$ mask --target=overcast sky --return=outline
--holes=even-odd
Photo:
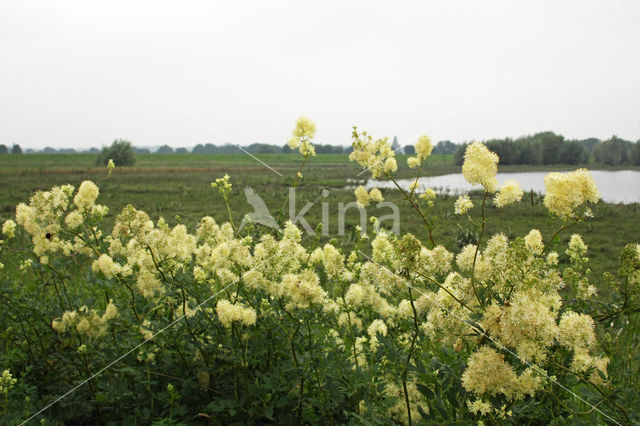
[[[318,142],[348,145],[353,124],[377,136],[396,136],[403,145],[425,132],[436,141],[448,139],[456,142],[528,134],[549,129],[571,138],[618,136],[635,141],[640,138],[640,2],[607,0],[394,2],[362,1],[62,1],[0,0],[0,144],[18,143],[24,148],[63,147],[84,148],[108,144],[115,138],[127,138],[137,145],[192,146],[199,143],[285,143],[298,116],[304,114],[318,123]]]

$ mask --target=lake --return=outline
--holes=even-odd
[[[591,172],[602,195],[602,200],[611,203],[640,203],[640,171],[623,170],[619,171],[610,171],[592,170]],[[478,185],[471,185],[464,178],[462,173],[418,178],[419,190],[430,188],[441,194],[447,193],[454,195],[462,194],[482,188]],[[544,178],[548,172],[523,172],[521,173],[498,173],[497,177],[500,184],[509,179],[514,179],[519,182],[525,192],[532,190],[537,193],[545,193]],[[377,188],[395,188],[394,184],[389,181],[369,180],[366,185],[366,189]],[[414,179],[399,179],[398,184],[406,190]]]

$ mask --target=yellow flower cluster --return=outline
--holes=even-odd
[[[497,207],[501,208],[513,203],[521,200],[524,193],[518,182],[512,179],[507,179],[504,183],[494,198],[494,203]]]
[[[67,311],[64,313],[61,319],[56,319],[52,321],[52,328],[58,332],[63,334],[69,327],[74,327],[79,334],[92,338],[98,338],[104,335],[107,330],[109,322],[117,316],[117,308],[113,302],[109,301],[102,316],[101,316],[94,310],[89,310],[85,305],[77,310]]]
[[[94,203],[100,191],[92,181],[83,181],[73,200],[77,210],[71,210],[70,199],[74,192],[74,186],[66,185],[55,187],[48,191],[38,191],[31,198],[29,204],[20,203],[16,208],[16,222],[31,236],[35,254],[40,257],[41,263],[48,263],[48,255],[60,253],[67,256],[72,253],[89,254],[91,251],[84,240],[74,234],[68,234],[62,223],[78,228],[84,221],[85,217],[100,219],[108,213],[108,208]],[[102,235],[99,229],[95,228],[90,230],[93,238],[98,238]]]
[[[497,166],[499,159],[497,155],[489,150],[483,143],[476,142],[469,145],[466,149],[464,156],[464,162],[462,168],[462,172],[465,178],[469,183],[482,185],[487,192],[495,192],[497,188]]]
[[[386,336],[388,331],[385,323],[381,319],[376,319],[371,323],[367,329],[367,332],[369,337],[371,350],[375,351],[378,346],[378,334],[383,335],[381,336]]]
[[[288,309],[298,308],[305,309],[313,304],[320,305],[326,302],[327,294],[320,284],[320,281],[316,273],[309,269],[306,269],[298,274],[287,274],[281,279],[279,295],[287,298],[291,301],[287,306]]]
[[[568,248],[565,252],[570,258],[573,262],[578,263],[584,263],[588,262],[588,258],[584,256],[587,252],[588,248],[581,236],[578,234],[572,234],[569,241]]]
[[[480,396],[494,396],[502,393],[508,400],[524,398],[527,394],[532,395],[542,387],[543,379],[531,370],[526,370],[518,377],[513,367],[504,360],[504,356],[489,346],[483,345],[471,355],[467,364],[467,368],[462,376],[462,384],[466,390]]]
[[[429,137],[429,136],[424,135],[419,137],[419,138],[415,144],[415,150],[416,156],[408,157],[407,161],[409,168],[414,168],[422,164],[422,163],[431,153],[433,149],[433,146]]]
[[[2,232],[6,237],[6,238],[10,239],[15,237],[16,224],[13,220],[9,219],[10,220],[5,221],[2,227]]]
[[[106,254],[102,254],[98,259],[93,262],[92,267],[93,272],[100,272],[108,278],[112,278],[116,275],[121,274],[126,276],[131,274],[131,269],[128,265],[124,266],[117,264],[110,256]]]
[[[544,247],[542,235],[538,229],[532,229],[524,238],[525,246],[533,253],[537,255],[541,254]]]
[[[597,203],[600,198],[600,194],[591,174],[587,169],[579,169],[573,172],[563,173],[553,172],[548,174],[545,178],[546,193],[544,199],[544,205],[553,213],[567,220],[576,216],[575,210],[586,202]]]
[[[89,211],[93,208],[97,199],[99,195],[99,189],[97,185],[91,181],[83,181],[80,186],[76,195],[74,198],[74,203],[77,207],[80,212],[84,212]]]
[[[378,139],[374,141],[372,137],[365,132],[360,135],[354,126],[352,147],[355,149],[349,155],[350,161],[355,161],[363,167],[370,170],[374,179],[383,176],[393,173],[397,170],[397,162],[395,158],[395,154],[387,138]]]
[[[325,244],[323,248],[318,248],[312,252],[309,260],[313,263],[319,263],[321,262],[329,278],[334,279],[341,279],[348,281],[352,278],[352,274],[345,268],[345,258],[336,247],[330,244]]]
[[[358,186],[354,192],[357,202],[359,206],[364,207],[368,205],[372,201],[376,202],[380,202],[384,201],[381,191],[377,188],[373,188],[368,193],[364,186]]]
[[[526,362],[540,362],[545,360],[548,348],[552,345],[558,332],[556,323],[557,311],[560,305],[559,298],[546,296],[537,291],[523,289],[512,296],[509,306],[499,306],[494,304],[487,308],[482,322],[483,328],[505,345],[516,349],[518,356]]]
[[[292,136],[289,141],[288,144],[291,149],[299,149],[299,152],[304,156],[316,156],[315,149],[311,142],[315,136],[316,131],[316,127],[315,123],[305,116],[300,116],[296,122],[296,126],[293,131]]]
[[[225,327],[229,328],[235,322],[248,326],[254,325],[256,321],[257,317],[255,310],[252,308],[243,306],[239,303],[233,304],[226,299],[220,299],[216,306],[216,312],[220,321],[223,325]]]
[[[0,395],[7,396],[9,391],[12,389],[17,382],[17,379],[13,378],[13,377],[10,371],[5,369],[0,377]]]
[[[473,208],[473,203],[469,197],[468,195],[463,195],[458,197],[454,204],[454,208],[455,214],[464,214],[468,213],[471,208]]]
[[[231,191],[232,189],[232,185],[230,182],[230,178],[228,174],[226,174],[221,178],[217,178],[216,181],[211,183],[212,188],[217,188],[221,195],[226,199]]]

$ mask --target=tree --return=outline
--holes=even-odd
[[[520,159],[520,154],[519,147],[509,138],[504,139],[496,139],[487,141],[486,144],[487,148],[494,152],[499,156],[500,160],[500,164],[509,165],[518,164]]]
[[[628,141],[621,139],[614,135],[608,140],[601,142],[594,146],[593,154],[596,162],[611,165],[616,165],[627,164],[631,162],[632,143]]]
[[[156,152],[156,154],[173,154],[174,152],[173,148],[167,145],[162,145]]]
[[[409,155],[415,155],[415,147],[412,145],[408,145],[403,148],[403,150],[404,154]]]
[[[566,141],[563,146],[561,151],[560,158],[560,162],[564,164],[570,164],[575,165],[588,163],[589,158],[590,154],[588,150],[584,144],[578,141]]]
[[[189,152],[186,148],[182,147],[180,147],[176,149],[175,153],[178,154],[188,154]]]
[[[20,146],[16,144],[14,144],[11,150],[11,154],[22,154],[22,150]]]
[[[41,152],[41,153],[46,154],[57,154],[58,152],[55,148],[49,147],[45,147]]]
[[[466,151],[466,149],[468,145],[467,143],[463,143],[465,144],[458,145],[458,147],[454,153],[454,157],[453,157],[455,166],[456,165],[462,165],[464,161],[464,155]]]
[[[538,165],[543,164],[544,159],[544,155],[541,141],[539,140],[527,137],[528,138],[524,138],[518,139],[516,143],[520,144],[520,155],[518,164],[525,164]]]
[[[587,138],[589,139],[580,140],[579,142],[585,146],[591,154],[593,151],[594,146],[600,142],[601,141],[597,138]]]
[[[9,151],[8,150],[7,146],[3,144],[0,144],[0,154],[8,154]]]
[[[439,141],[434,148],[432,154],[452,154],[456,151],[457,147],[457,145],[448,140],[444,140],[446,141]]]
[[[121,139],[116,139],[110,147],[104,147],[98,156],[96,162],[99,165],[107,165],[109,160],[112,159],[115,165],[118,166],[133,165],[135,162],[135,153],[129,141]]]
[[[536,134],[532,137],[541,141],[543,152],[543,164],[557,164],[560,160],[561,149],[564,141],[564,137],[560,135],[557,135],[552,132],[544,132]]]
[[[640,165],[640,140],[638,140],[633,146],[631,149],[631,160],[632,164],[636,165]]]
[[[288,144],[284,144],[282,147],[282,153],[289,154],[293,153],[293,151],[289,146]]]

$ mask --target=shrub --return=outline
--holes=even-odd
[[[545,203],[557,225],[557,233],[544,236],[536,229],[512,239],[501,233],[486,235],[486,222],[500,219],[497,210],[520,201],[524,194],[515,180],[498,186],[496,180],[498,157],[481,144],[473,143],[463,157],[463,173],[468,182],[482,184],[480,216],[472,218],[473,202],[467,197],[457,202],[456,211],[478,224],[480,234],[455,253],[433,242],[430,230],[436,225],[428,211],[435,193],[402,192],[428,231],[424,241],[409,233],[400,237],[380,228],[371,236],[360,235],[356,249],[348,253],[337,243],[301,245],[302,231],[291,222],[281,223],[280,230],[256,235],[236,229],[228,202],[233,187],[227,175],[213,183],[229,210],[227,223],[204,216],[192,233],[182,224],[171,226],[163,219],[152,222],[148,214],[127,205],[109,227],[104,223],[108,209],[98,203],[99,187],[90,181],[37,192],[1,229],[7,244],[0,253],[0,288],[2,296],[3,371],[0,381],[2,423],[21,423],[48,404],[60,404],[43,414],[52,423],[179,424],[210,421],[214,423],[350,424],[508,422],[516,424],[631,423],[638,420],[632,354],[614,356],[611,337],[600,340],[595,320],[605,321],[615,338],[636,347],[630,315],[637,312],[640,292],[640,246],[631,243],[622,251],[619,281],[609,279],[619,297],[609,307],[594,298],[595,290],[588,266],[588,247],[576,233],[566,247],[556,244],[557,234],[592,215],[587,204],[597,202],[598,191],[588,171],[548,175]],[[354,131],[352,159],[384,179],[394,181],[397,164],[389,141]],[[428,138],[421,138],[409,163],[420,166],[432,150]],[[314,132],[305,133],[303,155],[311,155]],[[361,198],[382,199],[381,192],[357,190]],[[308,118],[298,125],[310,129]]]
[[[135,164],[135,153],[130,142],[122,139],[117,139],[108,147],[104,147],[98,156],[96,162],[99,165],[107,165],[109,160],[112,159],[116,166],[123,166]]]

